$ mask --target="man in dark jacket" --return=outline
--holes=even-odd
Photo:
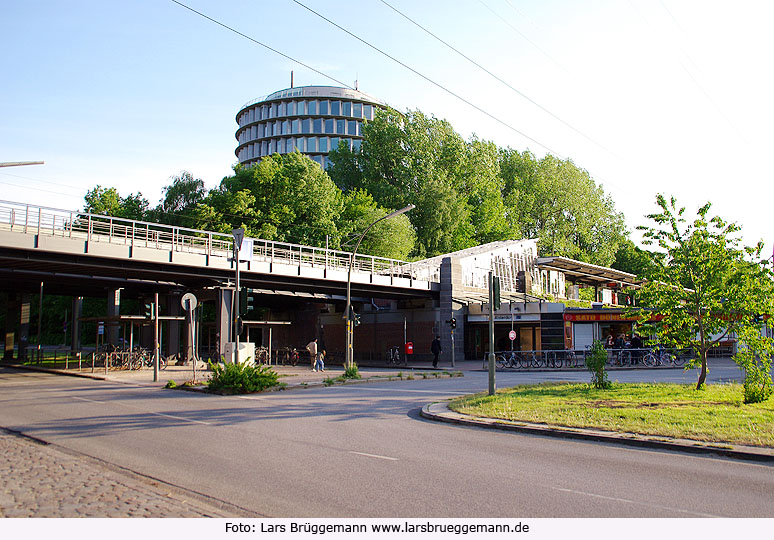
[[[431,351],[434,356],[433,363],[433,367],[436,368],[438,363],[439,357],[440,352],[442,351],[440,339],[437,335],[431,345]]]

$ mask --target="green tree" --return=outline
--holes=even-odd
[[[521,153],[511,149],[501,151],[500,160],[506,221],[512,232],[510,237],[538,238],[540,254],[563,256],[608,267],[613,262],[619,245],[625,238],[625,226],[623,214],[616,211],[613,201],[594,181],[587,172],[578,168],[571,160],[560,160],[549,154],[539,161],[529,151]]]
[[[182,171],[180,175],[172,178],[172,183],[163,189],[163,198],[159,205],[150,212],[150,220],[162,223],[184,227],[193,227],[196,221],[194,210],[198,204],[203,203],[207,194],[207,190],[203,180],[194,178],[190,172]]]
[[[612,268],[633,274],[642,279],[649,279],[654,275],[655,267],[654,259],[662,258],[662,254],[655,252],[649,252],[637,246],[629,239],[625,239],[620,243],[615,255],[615,259],[612,265]]]
[[[658,195],[656,200],[661,212],[646,216],[656,224],[637,228],[643,231],[644,244],[656,246],[665,254],[663,258],[653,257],[653,276],[637,293],[637,304],[653,309],[655,316],[639,323],[642,335],[656,335],[660,342],[672,347],[692,349],[697,357],[693,364],[701,367],[696,388],[701,388],[706,381],[708,352],[729,335],[751,336],[756,330],[760,335],[760,323],[755,321],[755,316],[765,316],[769,322],[774,312],[772,308],[772,276],[766,260],[761,259],[762,242],[753,247],[743,246],[737,235],[741,228],[718,217],[709,217],[710,203],[700,207],[693,222],[684,217],[685,208],[678,208],[675,199]],[[757,339],[746,344],[757,354]]]
[[[402,260],[406,260],[414,248],[416,240],[416,234],[407,215],[403,214],[388,220],[380,221],[364,237],[359,249],[361,253]],[[370,224],[392,211],[378,206],[370,195],[363,190],[353,189],[346,193],[344,197],[344,209],[337,221],[337,227],[343,236],[342,249],[352,249],[358,237]]]
[[[124,198],[120,196],[116,188],[104,188],[98,185],[93,189],[88,191],[84,198],[85,200],[84,212],[136,220],[144,220],[147,215],[149,203],[139,192],[136,194],[131,194]]]
[[[210,191],[204,201],[198,204],[195,212],[200,226],[205,226],[228,232],[233,228],[244,227],[247,235],[277,241],[309,245],[324,246],[327,238],[332,246],[337,246],[340,238],[335,222],[343,209],[342,194],[318,164],[297,152],[283,155],[275,154],[250,167],[236,166],[234,175],[224,178],[218,188]]]

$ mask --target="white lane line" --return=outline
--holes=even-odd
[[[349,451],[348,453],[362,456],[380,459],[391,461],[398,461],[398,458],[391,457],[366,453],[359,452],[353,451]]]
[[[638,505],[661,510],[668,510],[680,513],[688,514],[701,517],[712,518],[719,518],[723,516],[691,511],[678,508],[671,506],[653,504],[621,498],[601,495],[592,493],[569,489],[552,487],[550,488],[562,492],[577,494],[601,499]]]
[[[167,414],[155,412],[146,412],[146,414],[149,414],[187,422],[205,425],[211,425],[211,423]],[[108,402],[94,400],[80,397],[76,396],[70,396],[72,399],[94,403],[105,404]],[[126,408],[137,410],[136,408],[127,406],[123,404],[113,402],[112,404]]]

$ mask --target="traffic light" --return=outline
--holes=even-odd
[[[353,310],[353,326],[359,326],[361,323],[361,316]]]
[[[247,307],[247,288],[240,288],[238,295],[238,312],[240,316],[246,315]]]
[[[153,318],[154,316],[154,303],[145,303],[144,306],[144,313],[146,318]]]
[[[451,329],[455,329],[456,327],[456,318],[453,317],[448,320],[445,321],[446,323],[450,325]]]
[[[501,306],[500,289],[500,276],[493,276],[492,280],[493,294],[493,306],[495,310],[499,310]]]

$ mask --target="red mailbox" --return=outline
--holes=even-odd
[[[405,345],[405,354],[410,355],[414,354],[413,353],[413,342],[407,342]]]

